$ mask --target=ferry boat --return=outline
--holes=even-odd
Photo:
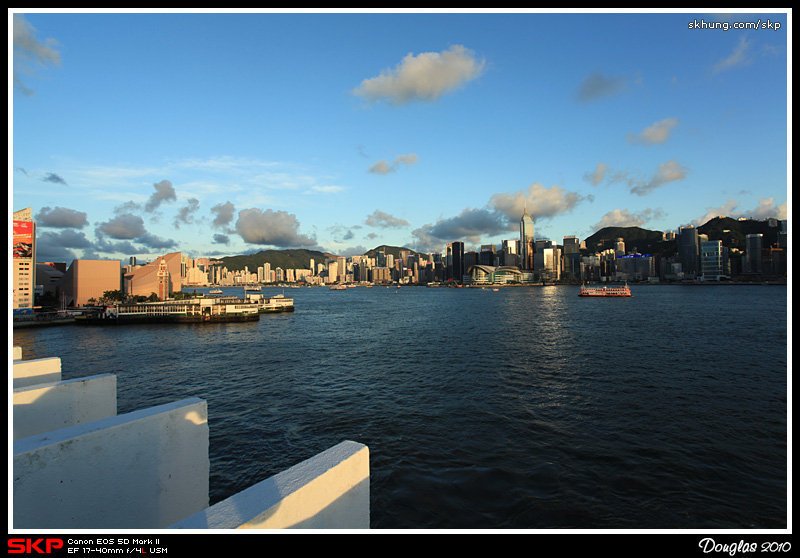
[[[213,289],[209,291],[209,294],[223,294],[223,291],[220,289]]]
[[[347,286],[343,285],[333,285],[329,287],[329,290],[347,290]]]
[[[627,283],[623,286],[591,286],[581,285],[579,296],[588,297],[632,297],[631,292]]]
[[[147,323],[217,323],[257,321],[259,317],[258,303],[233,297],[200,297],[189,299],[152,302],[130,303],[107,306],[97,311],[76,317],[75,323],[79,325],[121,325]]]
[[[253,294],[251,295],[247,295],[247,300],[256,304],[257,304],[259,313],[271,313],[294,312],[293,298],[287,298],[282,294],[275,295],[271,297],[265,297],[260,294]]]

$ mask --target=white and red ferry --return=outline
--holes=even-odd
[[[590,297],[632,297],[631,292],[629,287],[626,283],[624,286],[591,286],[581,285],[579,296]]]

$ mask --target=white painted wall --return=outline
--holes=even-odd
[[[369,505],[369,449],[362,444],[350,441],[345,441],[295,466],[253,486],[223,501],[172,526],[179,529],[369,529],[370,514]]]
[[[115,416],[117,412],[116,376],[109,374],[13,389],[13,435],[14,439],[46,433],[51,431],[104,418]]]
[[[22,349],[14,347],[13,529],[197,529],[369,529],[369,497],[370,493],[369,448],[356,442],[344,442],[208,508],[209,471],[207,410],[205,401],[195,398],[116,416],[116,376],[106,375],[61,382],[61,362],[59,358],[22,361]],[[52,430],[41,421],[53,423]]]
[[[29,386],[42,383],[49,383],[61,381],[61,359],[57,357],[48,358],[25,360],[17,360],[13,361],[13,388]]]
[[[13,442],[13,529],[155,529],[164,528],[207,507],[209,478],[207,407],[205,401],[194,398],[61,429],[47,434],[29,437]]]

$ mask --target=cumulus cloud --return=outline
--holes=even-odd
[[[637,213],[633,213],[626,209],[615,209],[605,214],[598,223],[592,226],[592,229],[596,231],[606,227],[641,227],[646,224],[649,220],[662,217],[663,213],[661,210],[647,209]]]
[[[211,213],[215,216],[212,223],[214,227],[221,228],[227,227],[233,220],[235,211],[235,206],[229,201],[224,203],[218,204],[211,208]]]
[[[125,213],[112,218],[108,221],[101,223],[97,228],[98,233],[117,239],[131,240],[143,236],[146,232],[142,218],[136,215]]]
[[[148,232],[141,217],[129,213],[125,213],[116,216],[108,221],[99,224],[95,229],[95,233],[98,238],[97,247],[99,251],[108,252],[138,253],[139,249],[132,245],[130,241],[135,241],[151,249],[161,250],[174,248],[177,244],[171,239],[162,239]],[[116,243],[107,241],[106,237],[120,241]]]
[[[148,200],[145,205],[145,209],[147,212],[151,212],[157,209],[164,201],[175,201],[177,198],[175,190],[170,181],[166,180],[162,180],[161,182],[153,184],[155,191]]]
[[[630,143],[640,145],[662,144],[668,140],[671,134],[673,129],[677,124],[677,118],[666,118],[647,127],[641,133],[637,134],[630,133],[627,138]]]
[[[508,193],[495,194],[490,198],[489,205],[494,209],[502,213],[510,223],[516,224],[526,208],[533,220],[552,217],[572,211],[580,203],[593,198],[569,191],[559,186],[544,187],[539,181],[528,187],[527,192],[523,191]]]
[[[518,230],[520,219],[526,207],[528,212],[534,220],[551,218],[572,211],[579,203],[593,200],[592,196],[584,196],[555,185],[548,188],[537,182],[531,185],[527,189],[511,193],[499,193],[492,196],[484,208],[465,208],[459,215],[441,219],[433,224],[427,224],[412,231],[416,248],[421,251],[440,250],[443,244],[460,239],[466,243],[479,244],[482,237],[491,237]]]
[[[627,82],[626,78],[619,76],[610,77],[598,72],[597,72],[583,79],[577,94],[577,99],[582,102],[587,102],[614,95],[625,90]]]
[[[48,207],[43,207],[36,215],[35,219],[38,225],[47,227],[60,228],[81,228],[88,224],[87,213],[67,208],[59,207],[52,208]]]
[[[26,95],[32,95],[35,91],[22,83],[21,74],[32,75],[37,67],[61,66],[61,55],[57,49],[58,43],[53,39],[40,40],[36,35],[36,30],[25,18],[22,14],[13,14],[13,56],[14,64],[13,79],[15,88]]]
[[[408,53],[395,68],[382,71],[379,76],[363,80],[352,92],[370,101],[385,100],[392,104],[399,105],[419,101],[428,102],[433,101],[475,79],[483,73],[486,61],[477,59],[472,51],[460,45],[455,45],[443,52],[427,52],[416,55]]]
[[[758,204],[754,209],[741,211],[739,210],[740,202],[729,197],[722,206],[707,209],[705,214],[690,223],[695,226],[699,226],[718,216],[725,216],[733,218],[747,218],[763,220],[769,218],[784,220],[788,218],[788,202],[776,204],[774,197],[764,198],[758,198]]]
[[[440,251],[446,243],[458,240],[470,244],[479,244],[483,236],[492,236],[504,233],[511,229],[511,225],[505,215],[498,211],[489,207],[483,208],[466,208],[457,216],[441,219],[433,224],[426,224],[412,231],[416,250],[425,252],[432,251]]]
[[[392,215],[376,209],[373,213],[367,216],[365,223],[370,226],[382,228],[391,228],[408,226],[410,224],[406,220],[392,216]]]
[[[419,161],[419,157],[415,154],[411,153],[412,154],[398,155],[391,163],[385,160],[378,161],[369,167],[368,172],[375,174],[388,174],[396,171],[398,167],[402,166],[409,167],[415,164]]]
[[[283,211],[263,210],[251,208],[239,211],[235,229],[244,241],[251,244],[268,245],[284,248],[311,246],[316,245],[316,240],[299,233],[299,223],[295,215]]]

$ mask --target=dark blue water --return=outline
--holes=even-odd
[[[634,286],[631,299],[581,299],[575,287],[506,288],[501,290],[420,288],[290,289],[284,293],[295,298],[295,313],[263,316],[258,323],[120,327],[112,328],[67,326],[14,332],[14,344],[22,346],[25,358],[61,356],[64,379],[108,372],[117,374],[120,413],[193,396],[207,400],[209,411],[212,504],[347,439],[369,445],[371,461],[371,520],[373,528],[690,529],[787,528],[787,288],[760,286]]]

